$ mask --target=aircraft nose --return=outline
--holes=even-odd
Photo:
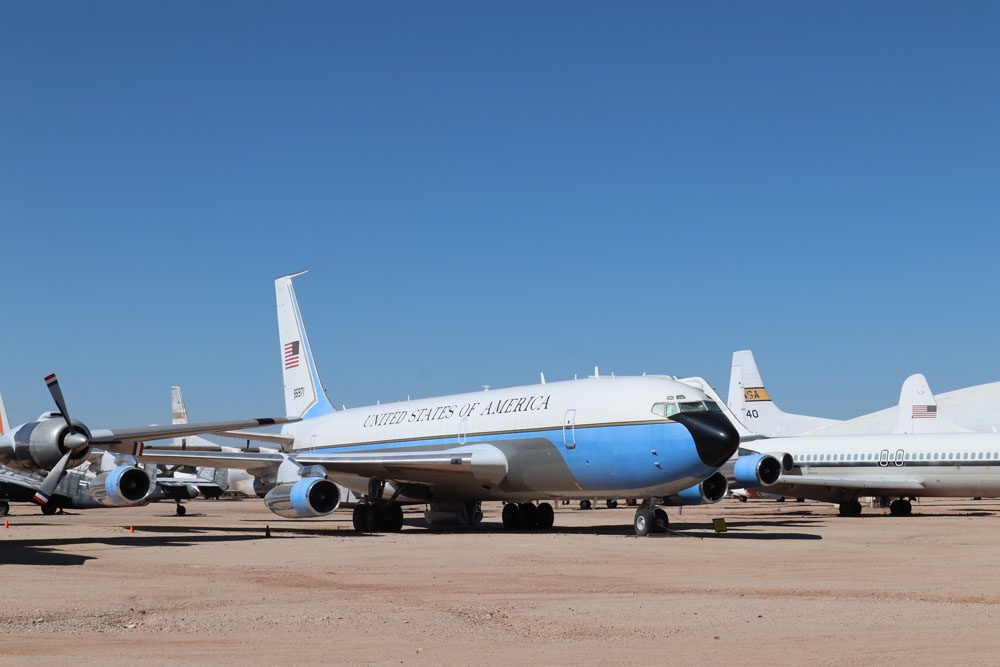
[[[702,411],[704,412],[683,412],[672,415],[671,419],[684,425],[690,433],[694,440],[699,457],[709,467],[716,468],[722,465],[737,451],[740,441],[739,435],[726,416],[720,412]]]

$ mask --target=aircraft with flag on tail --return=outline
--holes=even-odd
[[[91,428],[82,421],[72,419],[56,375],[52,373],[44,378],[57,410],[43,413],[35,420],[11,428],[0,399],[0,422],[5,430],[0,437],[0,483],[8,489],[29,489],[33,501],[42,506],[45,513],[57,511],[59,502],[50,502],[67,471],[83,464],[93,448],[114,454],[117,461],[113,468],[99,475],[90,489],[102,504],[120,506],[144,503],[155,489],[153,481],[134,456],[142,442],[232,429],[249,428],[295,422],[297,418],[277,417],[185,424],[159,425],[106,429]]]
[[[708,503],[721,499],[727,491],[726,480],[716,471],[736,450],[740,440],[719,406],[701,391],[665,377],[595,376],[583,379],[538,384],[335,410],[321,383],[293,286],[294,274],[275,280],[281,363],[286,411],[302,420],[282,427],[281,433],[230,432],[231,437],[255,439],[288,447],[288,452],[226,453],[143,450],[142,460],[156,463],[246,468],[265,484],[275,484],[265,497],[266,506],[281,517],[300,518],[322,516],[336,510],[342,500],[337,483],[362,496],[352,515],[357,530],[400,530],[403,503],[427,504],[426,519],[431,526],[477,524],[482,518],[480,503],[485,500],[507,501],[501,520],[506,528],[551,528],[555,517],[549,501],[594,496],[643,498],[632,522],[638,535],[666,529],[667,516],[660,506]]]
[[[970,431],[941,416],[935,398],[922,374],[913,374],[903,382],[891,432],[838,434],[837,429],[856,428],[850,422],[834,422],[804,435],[780,437],[764,437],[742,423],[737,410],[727,412],[742,441],[737,457],[728,468],[735,484],[745,489],[763,491],[769,494],[838,503],[841,516],[859,516],[862,510],[858,497],[869,496],[880,498],[894,516],[906,516],[912,514],[912,500],[921,497],[1000,497],[1000,434]],[[769,483],[760,483],[761,474],[752,474],[766,456],[781,461],[780,473]],[[769,428],[792,427],[769,421]],[[731,384],[730,399],[734,396]]]

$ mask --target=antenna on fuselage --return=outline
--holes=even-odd
[[[545,377],[544,372],[540,372],[540,384],[546,384],[546,380]]]
[[[485,385],[481,385],[484,392],[485,391],[490,391],[491,387],[490,385],[486,384]]]

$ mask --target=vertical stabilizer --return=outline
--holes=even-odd
[[[280,352],[282,368],[286,414],[307,419],[333,413],[333,408],[321,384],[291,280],[305,271],[276,279],[275,284]]]
[[[5,405],[3,399],[2,394],[0,394],[0,436],[4,435],[10,429],[10,425],[8,421]]]
[[[800,435],[837,422],[837,420],[787,413],[780,410],[774,402],[765,386],[751,350],[741,350],[733,353],[728,402],[729,407],[750,430],[765,436],[789,436]]]
[[[180,385],[173,385],[171,388],[171,408],[172,424],[184,424],[188,423],[187,415],[183,399],[182,391]],[[183,447],[185,438],[173,438],[172,442],[174,447]]]
[[[902,386],[898,405],[896,426],[893,432],[897,434],[924,433],[944,433],[967,432],[969,430],[955,424],[939,413],[937,402],[925,377],[918,373],[907,377]]]

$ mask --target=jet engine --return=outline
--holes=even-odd
[[[724,498],[728,490],[728,482],[722,473],[717,472],[698,484],[683,490],[672,496],[665,498],[661,504],[670,506],[710,504],[718,502]]]
[[[782,465],[778,458],[767,454],[753,454],[745,456],[739,456],[734,466],[733,475],[737,483],[745,488],[753,488],[772,485],[778,481],[782,471]]]
[[[288,518],[303,518],[323,516],[335,511],[339,507],[341,500],[339,488],[336,484],[322,477],[305,477],[296,482],[277,485],[265,495],[264,502],[268,509],[280,516]]]
[[[89,484],[92,495],[102,505],[114,507],[141,504],[150,499],[152,488],[151,480],[144,470],[135,466],[121,465],[109,471],[101,473]]]

